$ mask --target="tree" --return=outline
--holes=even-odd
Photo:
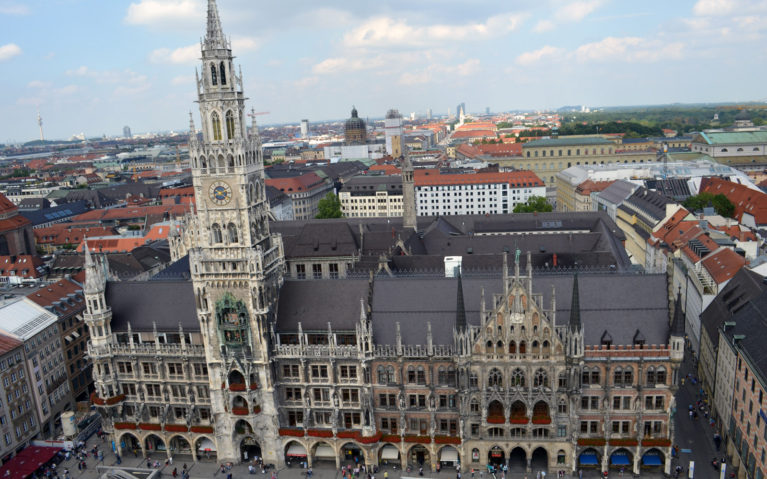
[[[733,217],[735,210],[734,204],[723,194],[714,194],[707,192],[703,192],[697,195],[689,197],[688,199],[684,201],[683,206],[688,209],[694,211],[701,211],[706,207],[712,206],[718,215],[725,217]]]
[[[521,203],[516,205],[513,211],[515,213],[547,212],[551,212],[553,209],[551,204],[547,202],[546,197],[533,196],[528,199],[526,203]]]
[[[333,192],[328,192],[326,196],[319,201],[318,206],[319,212],[316,216],[317,219],[338,218],[344,217],[341,208],[341,204],[339,198]]]

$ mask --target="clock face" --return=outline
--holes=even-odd
[[[230,186],[226,183],[222,181],[216,181],[210,185],[209,194],[211,201],[215,204],[221,206],[225,205],[229,203],[232,197],[232,191]]]

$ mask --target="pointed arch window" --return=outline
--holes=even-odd
[[[226,76],[224,62],[221,62],[220,65],[220,77],[221,85],[226,85]]]
[[[211,64],[210,66],[211,74],[211,82],[213,86],[217,86],[217,72],[215,64]]]
[[[225,122],[226,120],[227,139],[232,140],[235,134],[235,127],[234,116],[231,110],[226,112]]]
[[[534,387],[543,387],[548,388],[549,386],[548,376],[546,372],[542,369],[538,369],[535,373],[534,378]]]
[[[228,233],[228,237],[229,243],[238,243],[238,237],[237,228],[233,223],[229,223],[227,227]]]
[[[494,368],[489,372],[488,381],[488,387],[503,387],[503,381],[501,372],[498,369]]]
[[[511,387],[525,387],[525,377],[524,373],[520,368],[516,368],[512,373],[511,378]]]
[[[216,223],[215,223],[211,226],[212,236],[212,241],[214,244],[218,244],[222,242],[222,234],[220,226]]]
[[[221,124],[220,118],[217,112],[213,112],[211,115],[211,121],[213,136],[213,141],[219,141],[222,139]]]

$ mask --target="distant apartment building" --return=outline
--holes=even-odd
[[[696,135],[691,142],[691,151],[705,153],[713,158],[718,162],[730,165],[746,165],[754,163],[767,163],[767,131],[705,131]]]
[[[415,185],[417,214],[421,216],[455,215],[462,214],[502,214],[511,213],[517,204],[524,203],[532,196],[546,197],[544,182],[536,175],[529,171],[521,171],[497,173],[491,172],[480,172],[443,174],[436,170],[416,170],[414,181]]]
[[[563,137],[532,140],[523,145],[523,157],[518,164],[519,168],[530,170],[552,185],[558,172],[573,166],[586,165],[601,165],[617,163],[646,163],[656,160],[656,150],[622,150],[620,145],[613,141],[597,136],[584,136],[582,137]]]
[[[33,403],[34,399],[30,380],[25,367],[25,360],[24,343],[17,338],[0,333],[0,459],[4,464],[17,450],[25,448],[39,432],[39,425]]]
[[[28,295],[29,300],[55,314],[58,319],[59,331],[64,357],[66,372],[69,380],[73,398],[79,401],[87,401],[89,389],[93,381],[90,363],[86,354],[89,332],[82,320],[82,314],[85,309],[85,303],[81,284],[66,278],[47,285]]]
[[[60,328],[56,315],[25,297],[0,308],[0,315],[3,319],[0,328],[4,333],[12,336],[24,343],[26,367],[25,374],[29,375],[32,398],[30,402],[17,406],[16,411],[20,414],[33,411],[39,420],[40,430],[44,438],[55,437],[61,429],[60,414],[73,407],[70,384],[66,373]]]
[[[399,174],[390,176],[357,176],[347,181],[339,192],[339,196],[342,211],[345,217],[351,218],[366,217],[386,217],[403,216],[403,205],[402,178]]]
[[[265,180],[267,186],[272,186],[289,197],[292,203],[293,211],[293,219],[301,220],[314,218],[318,213],[318,205],[320,200],[329,192],[333,192],[333,184],[326,179],[313,172],[309,172],[299,176],[278,178],[270,178]]]

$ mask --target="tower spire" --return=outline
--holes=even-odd
[[[217,7],[216,0],[208,0],[207,27],[205,42],[206,47],[211,48],[216,48],[227,49],[228,45],[222,29]]]
[[[581,327],[580,309],[579,300],[579,295],[578,276],[576,271],[574,276],[573,283],[573,288],[569,324],[571,330],[575,330]]]
[[[670,331],[670,336],[684,337],[685,333],[685,322],[684,313],[682,310],[681,288],[680,286],[677,296],[675,304],[674,313],[672,320]]]
[[[456,322],[456,329],[460,332],[466,331],[466,315],[462,283],[462,276],[459,270],[458,276],[457,295],[457,304],[456,311],[457,309]]]

